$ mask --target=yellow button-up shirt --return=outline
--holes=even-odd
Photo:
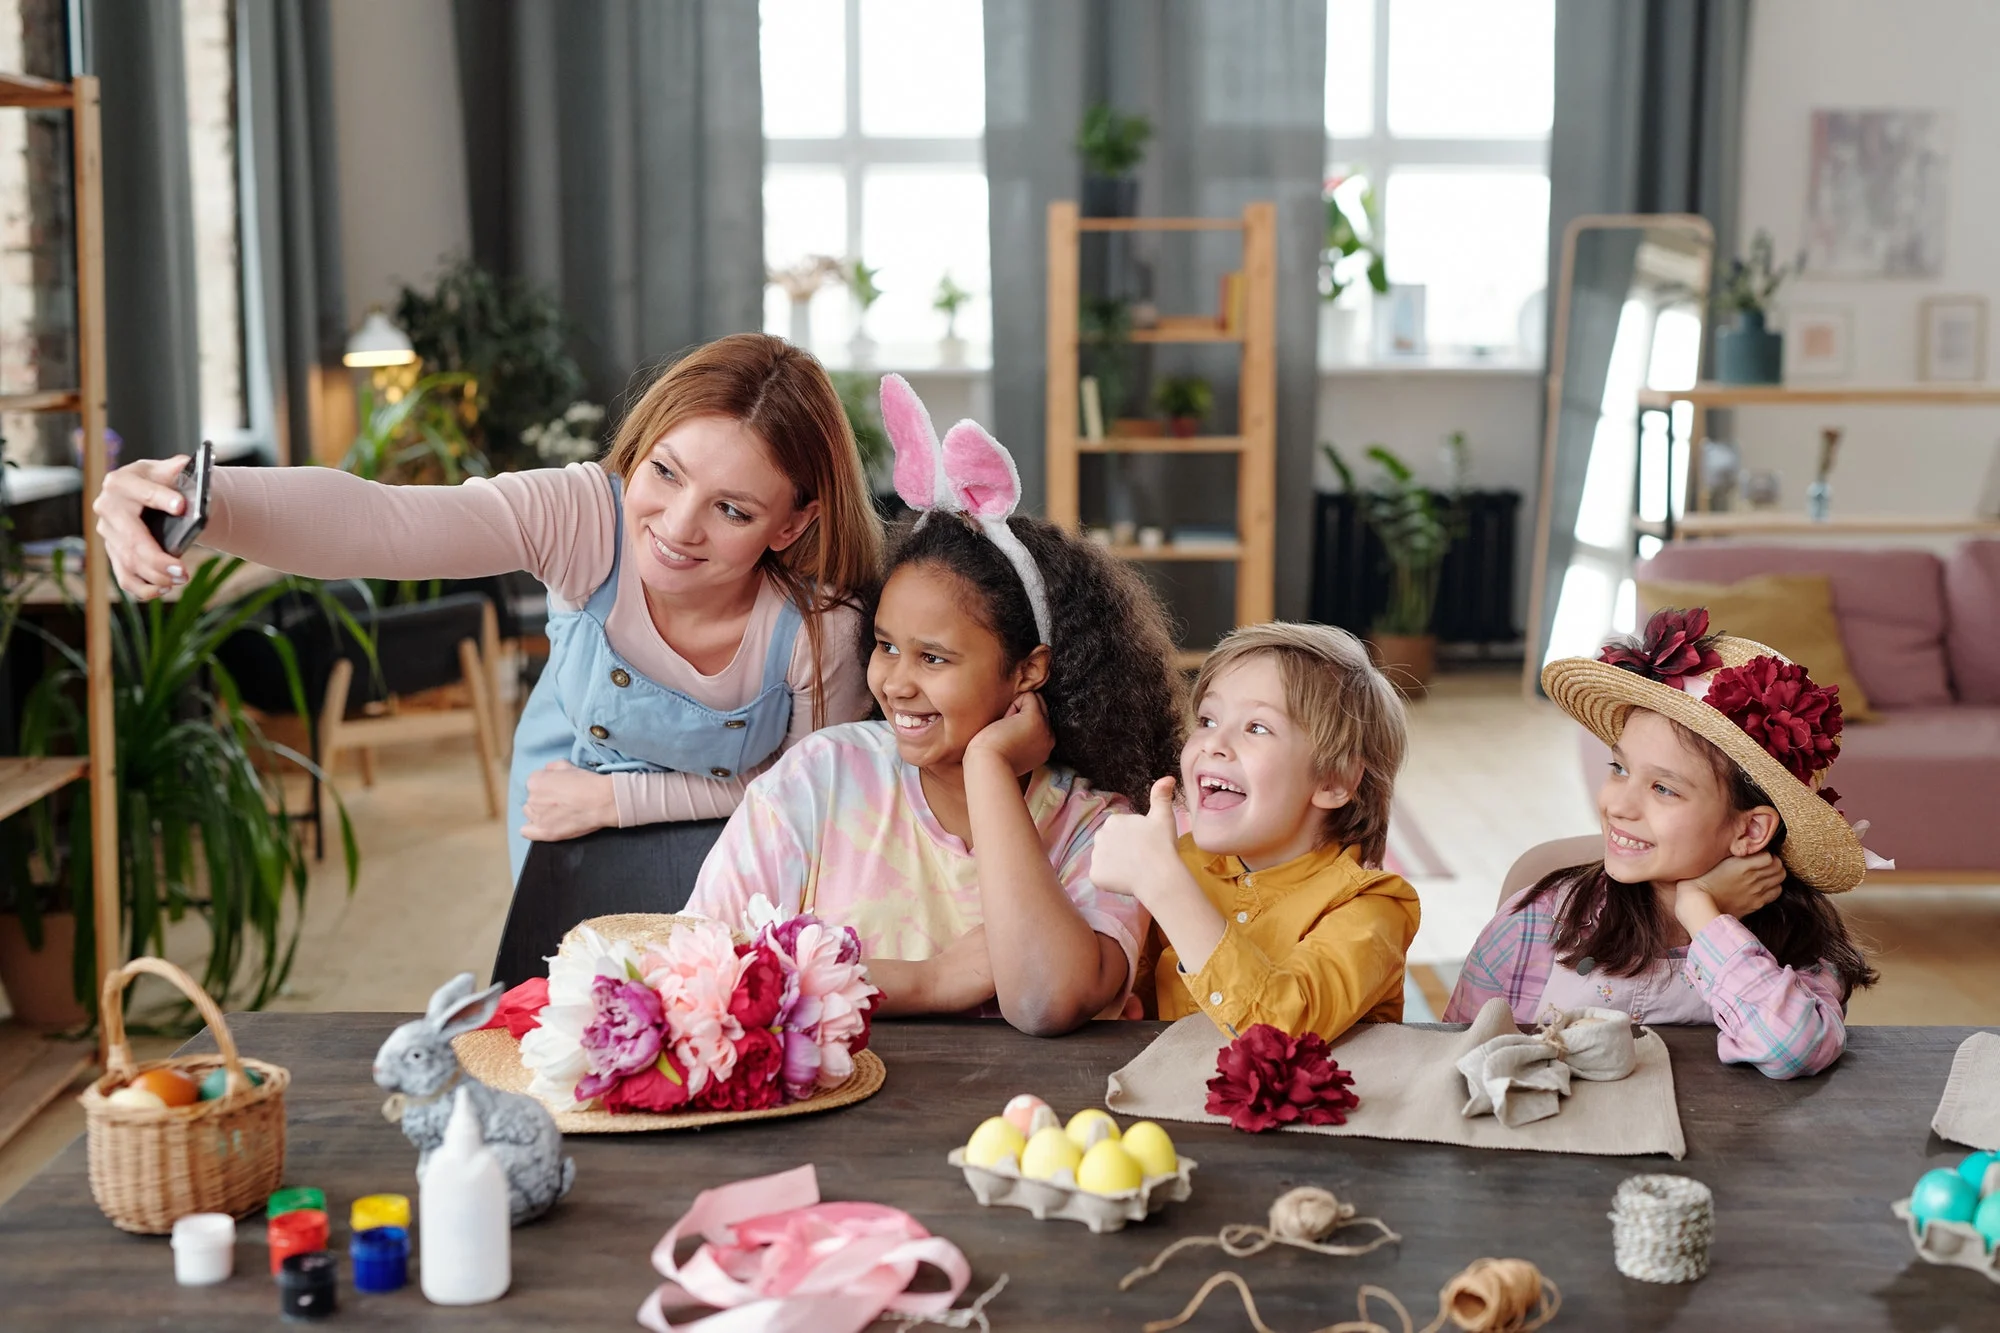
[[[1222,939],[1200,971],[1185,973],[1171,944],[1161,951],[1154,972],[1159,1018],[1172,1021],[1201,1010],[1232,1034],[1263,1022],[1297,1035],[1311,1030],[1330,1041],[1360,1020],[1397,1022],[1402,1019],[1406,953],[1418,929],[1420,910],[1416,891],[1402,876],[1360,865],[1358,848],[1330,845],[1266,870],[1251,872],[1236,857],[1205,854],[1187,834],[1178,841],[1181,860],[1226,923]]]

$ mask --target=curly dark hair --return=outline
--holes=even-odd
[[[1047,591],[1052,637],[1049,677],[1040,692],[1055,740],[1052,759],[1075,770],[1098,790],[1121,793],[1144,811],[1153,781],[1178,770],[1185,687],[1175,663],[1168,617],[1157,596],[1133,569],[1097,546],[1042,520],[1016,515],[1007,523],[1041,570]],[[865,598],[861,620],[864,658],[873,652],[873,623],[882,587],[899,566],[930,565],[951,573],[970,590],[975,614],[1000,640],[1008,669],[1027,657],[1040,643],[1031,605],[1018,573],[1000,550],[967,519],[940,512],[925,522],[907,521],[892,531],[881,582]]]

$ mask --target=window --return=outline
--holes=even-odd
[[[1431,354],[1539,358],[1542,295],[1547,283],[1548,143],[1553,97],[1553,0],[1328,0],[1326,118],[1328,181],[1361,176],[1373,184],[1389,281],[1423,286],[1425,342]],[[1365,303],[1365,283],[1353,283],[1342,301]],[[1345,206],[1360,193],[1351,187],[1340,195]]]
[[[244,290],[239,221],[234,0],[184,0],[181,7],[188,111],[188,150],[194,228],[200,431],[223,449],[247,437],[249,423],[245,399],[243,300]]]
[[[945,275],[972,297],[957,314],[956,333],[982,362],[990,344],[988,209],[984,157],[983,15],[980,0],[761,0],[761,61],[765,141],[765,259],[771,270],[789,270],[816,255],[860,259],[873,269],[881,296],[866,316],[865,331],[878,345],[873,359],[884,366],[936,364],[947,323],[932,304]],[[816,354],[836,366],[848,363],[856,325],[854,304],[845,286],[831,282],[812,297],[805,335]],[[765,329],[792,337],[792,308],[784,290],[767,287]]]

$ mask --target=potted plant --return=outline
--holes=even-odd
[[[194,569],[177,602],[140,605],[122,596],[111,617],[123,956],[165,952],[167,925],[192,913],[206,925],[210,944],[200,977],[203,988],[223,1007],[260,1008],[276,995],[293,965],[310,875],[309,855],[268,761],[275,757],[322,777],[309,758],[266,738],[244,705],[219,652],[239,631],[262,634],[275,650],[299,716],[311,717],[295,654],[285,636],[260,618],[267,607],[286,593],[311,595],[365,647],[371,640],[344,608],[314,582],[286,579],[226,605],[216,598],[241,560],[216,559]],[[88,782],[66,788],[73,824],[58,842],[53,796],[33,807],[33,834],[41,864],[67,876],[69,902],[75,905],[75,995],[94,1011],[91,841],[87,827]],[[88,717],[78,703],[88,667],[80,650],[42,634],[61,660],[37,682],[22,708],[23,753],[88,752]],[[359,857],[350,822],[336,795],[334,804],[350,893],[355,885]]]
[[[1186,438],[1195,436],[1212,408],[1213,400],[1212,388],[1206,379],[1197,375],[1174,375],[1162,379],[1155,387],[1153,401],[1155,408],[1168,419],[1169,429],[1174,436]]]
[[[964,340],[956,333],[956,319],[958,311],[972,299],[972,294],[958,285],[948,270],[941,277],[933,299],[933,309],[943,314],[948,322],[939,346],[940,365],[958,367],[965,365],[967,348]]]
[[[1366,451],[1380,471],[1374,486],[1358,495],[1360,516],[1381,542],[1390,575],[1390,597],[1371,626],[1368,641],[1379,666],[1406,695],[1422,696],[1434,672],[1436,641],[1432,628],[1441,567],[1460,522],[1455,505],[1419,482],[1406,462],[1380,443]],[[1461,490],[1466,441],[1462,432],[1454,432],[1446,444],[1454,470],[1454,491]],[[1336,471],[1351,485],[1352,475],[1332,445],[1321,445]]]
[[[841,403],[871,487],[879,493],[886,484],[891,445],[880,417],[879,404],[880,376],[855,372],[833,372],[830,377]]]
[[[851,365],[858,370],[871,366],[877,345],[866,329],[867,312],[883,293],[875,280],[880,271],[880,267],[871,267],[857,257],[842,269],[842,277],[850,292],[856,307],[855,328],[848,345]]]
[[[1132,173],[1142,160],[1153,129],[1147,117],[1138,114],[1122,115],[1106,102],[1091,105],[1080,125],[1073,145],[1085,168],[1081,213],[1087,217],[1127,217],[1136,215],[1138,182]]]
[[[357,434],[339,468],[368,480],[394,484],[456,484],[469,475],[487,475],[487,461],[467,437],[466,420],[475,413],[476,383],[470,373],[452,372],[423,375],[411,388],[392,398],[387,392],[378,398],[372,386],[364,383],[357,392]]]
[[[1364,281],[1376,294],[1388,293],[1385,262],[1380,245],[1380,226],[1375,194],[1364,175],[1329,178],[1324,190],[1325,226],[1319,271],[1319,288],[1322,299],[1320,348],[1328,360],[1338,363],[1352,359],[1356,341],[1356,311],[1352,305],[1339,306],[1340,297],[1357,282]]]
[[[827,255],[808,255],[785,269],[767,268],[767,281],[783,290],[790,301],[789,341],[802,349],[810,350],[810,309],[813,298],[828,282],[841,280],[840,262]]]
[[[1803,251],[1791,265],[1775,265],[1775,246],[1768,232],[1761,229],[1754,234],[1748,258],[1734,258],[1717,291],[1717,309],[1733,314],[1733,322],[1715,333],[1714,375],[1718,382],[1741,384],[1775,384],[1782,381],[1783,334],[1766,326],[1772,301],[1785,279],[1804,267]]]
[[[522,280],[501,278],[465,257],[452,262],[429,293],[404,287],[396,309],[396,324],[407,333],[428,374],[463,374],[470,377],[468,437],[496,472],[540,465],[540,460],[520,440],[524,429],[560,416],[583,392],[586,378],[569,348],[573,325],[552,293]]]

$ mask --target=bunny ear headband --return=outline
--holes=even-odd
[[[1017,467],[1007,450],[978,424],[962,419],[939,440],[928,411],[904,378],[889,373],[881,379],[880,401],[883,424],[894,448],[894,487],[903,501],[920,514],[919,526],[934,512],[961,513],[972,519],[1015,568],[1027,593],[1041,644],[1051,643],[1050,620],[1045,582],[1035,561],[1006,523],[1020,501],[1020,485]]]

